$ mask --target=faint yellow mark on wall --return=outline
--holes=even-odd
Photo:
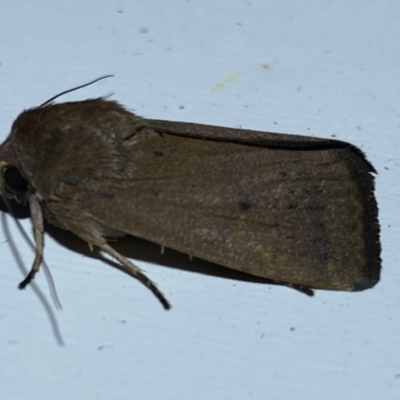
[[[148,28],[144,27],[143,26],[140,30],[140,33],[145,34],[147,34],[149,32]]]
[[[218,92],[224,88],[227,85],[235,82],[241,78],[241,74],[239,73],[235,73],[218,82],[213,86],[211,90],[211,94],[214,94]]]
[[[270,68],[270,65],[266,63],[262,63],[261,65],[262,69],[267,70],[271,69]]]

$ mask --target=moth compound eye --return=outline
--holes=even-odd
[[[3,173],[3,177],[4,183],[3,183],[6,196],[10,198],[14,198],[18,201],[22,201],[27,193],[28,189],[28,185],[26,180],[20,173],[17,168],[13,166],[10,166],[5,169]]]

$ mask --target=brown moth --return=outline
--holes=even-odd
[[[107,239],[129,234],[222,266],[310,292],[312,288],[334,290],[357,291],[370,288],[378,282],[380,274],[380,248],[377,204],[374,195],[374,169],[360,150],[351,144],[340,141],[228,128],[197,124],[146,119],[129,112],[119,104],[102,98],[57,104],[52,103],[53,98],[41,106],[22,112],[14,122],[10,134],[0,148],[1,190],[6,197],[29,203],[36,245],[36,255],[31,271],[19,287],[24,288],[33,278],[41,263],[43,254],[43,217],[55,225],[72,232],[88,243],[90,247],[97,246],[118,260],[123,271],[136,278],[150,289],[167,309],[171,306],[154,283],[137,267],[107,243]]]

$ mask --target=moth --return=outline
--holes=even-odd
[[[108,239],[129,234],[219,265],[311,293],[311,289],[358,291],[370,288],[379,281],[381,267],[378,210],[374,192],[374,175],[376,171],[360,149],[343,141],[179,122],[145,119],[129,111],[117,102],[99,98],[76,102],[54,103],[56,96],[40,106],[23,111],[12,125],[11,132],[0,148],[0,189],[5,197],[29,204],[36,247],[36,254],[30,273],[20,285],[22,289],[33,279],[41,264],[43,256],[43,220],[73,233],[88,243],[91,248],[95,246],[117,259],[122,270],[146,285],[168,310],[170,304],[154,283],[136,266],[108,243]]]

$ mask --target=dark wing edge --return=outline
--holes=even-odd
[[[266,132],[234,128],[228,128],[220,126],[160,120],[146,119],[147,126],[153,129],[162,135],[168,135],[191,138],[195,138],[203,140],[220,141],[241,144],[252,146],[259,146],[279,149],[284,150],[308,150],[339,149],[347,148],[366,164],[369,172],[377,174],[376,170],[366,157],[365,153],[356,146],[344,141],[297,135]]]

